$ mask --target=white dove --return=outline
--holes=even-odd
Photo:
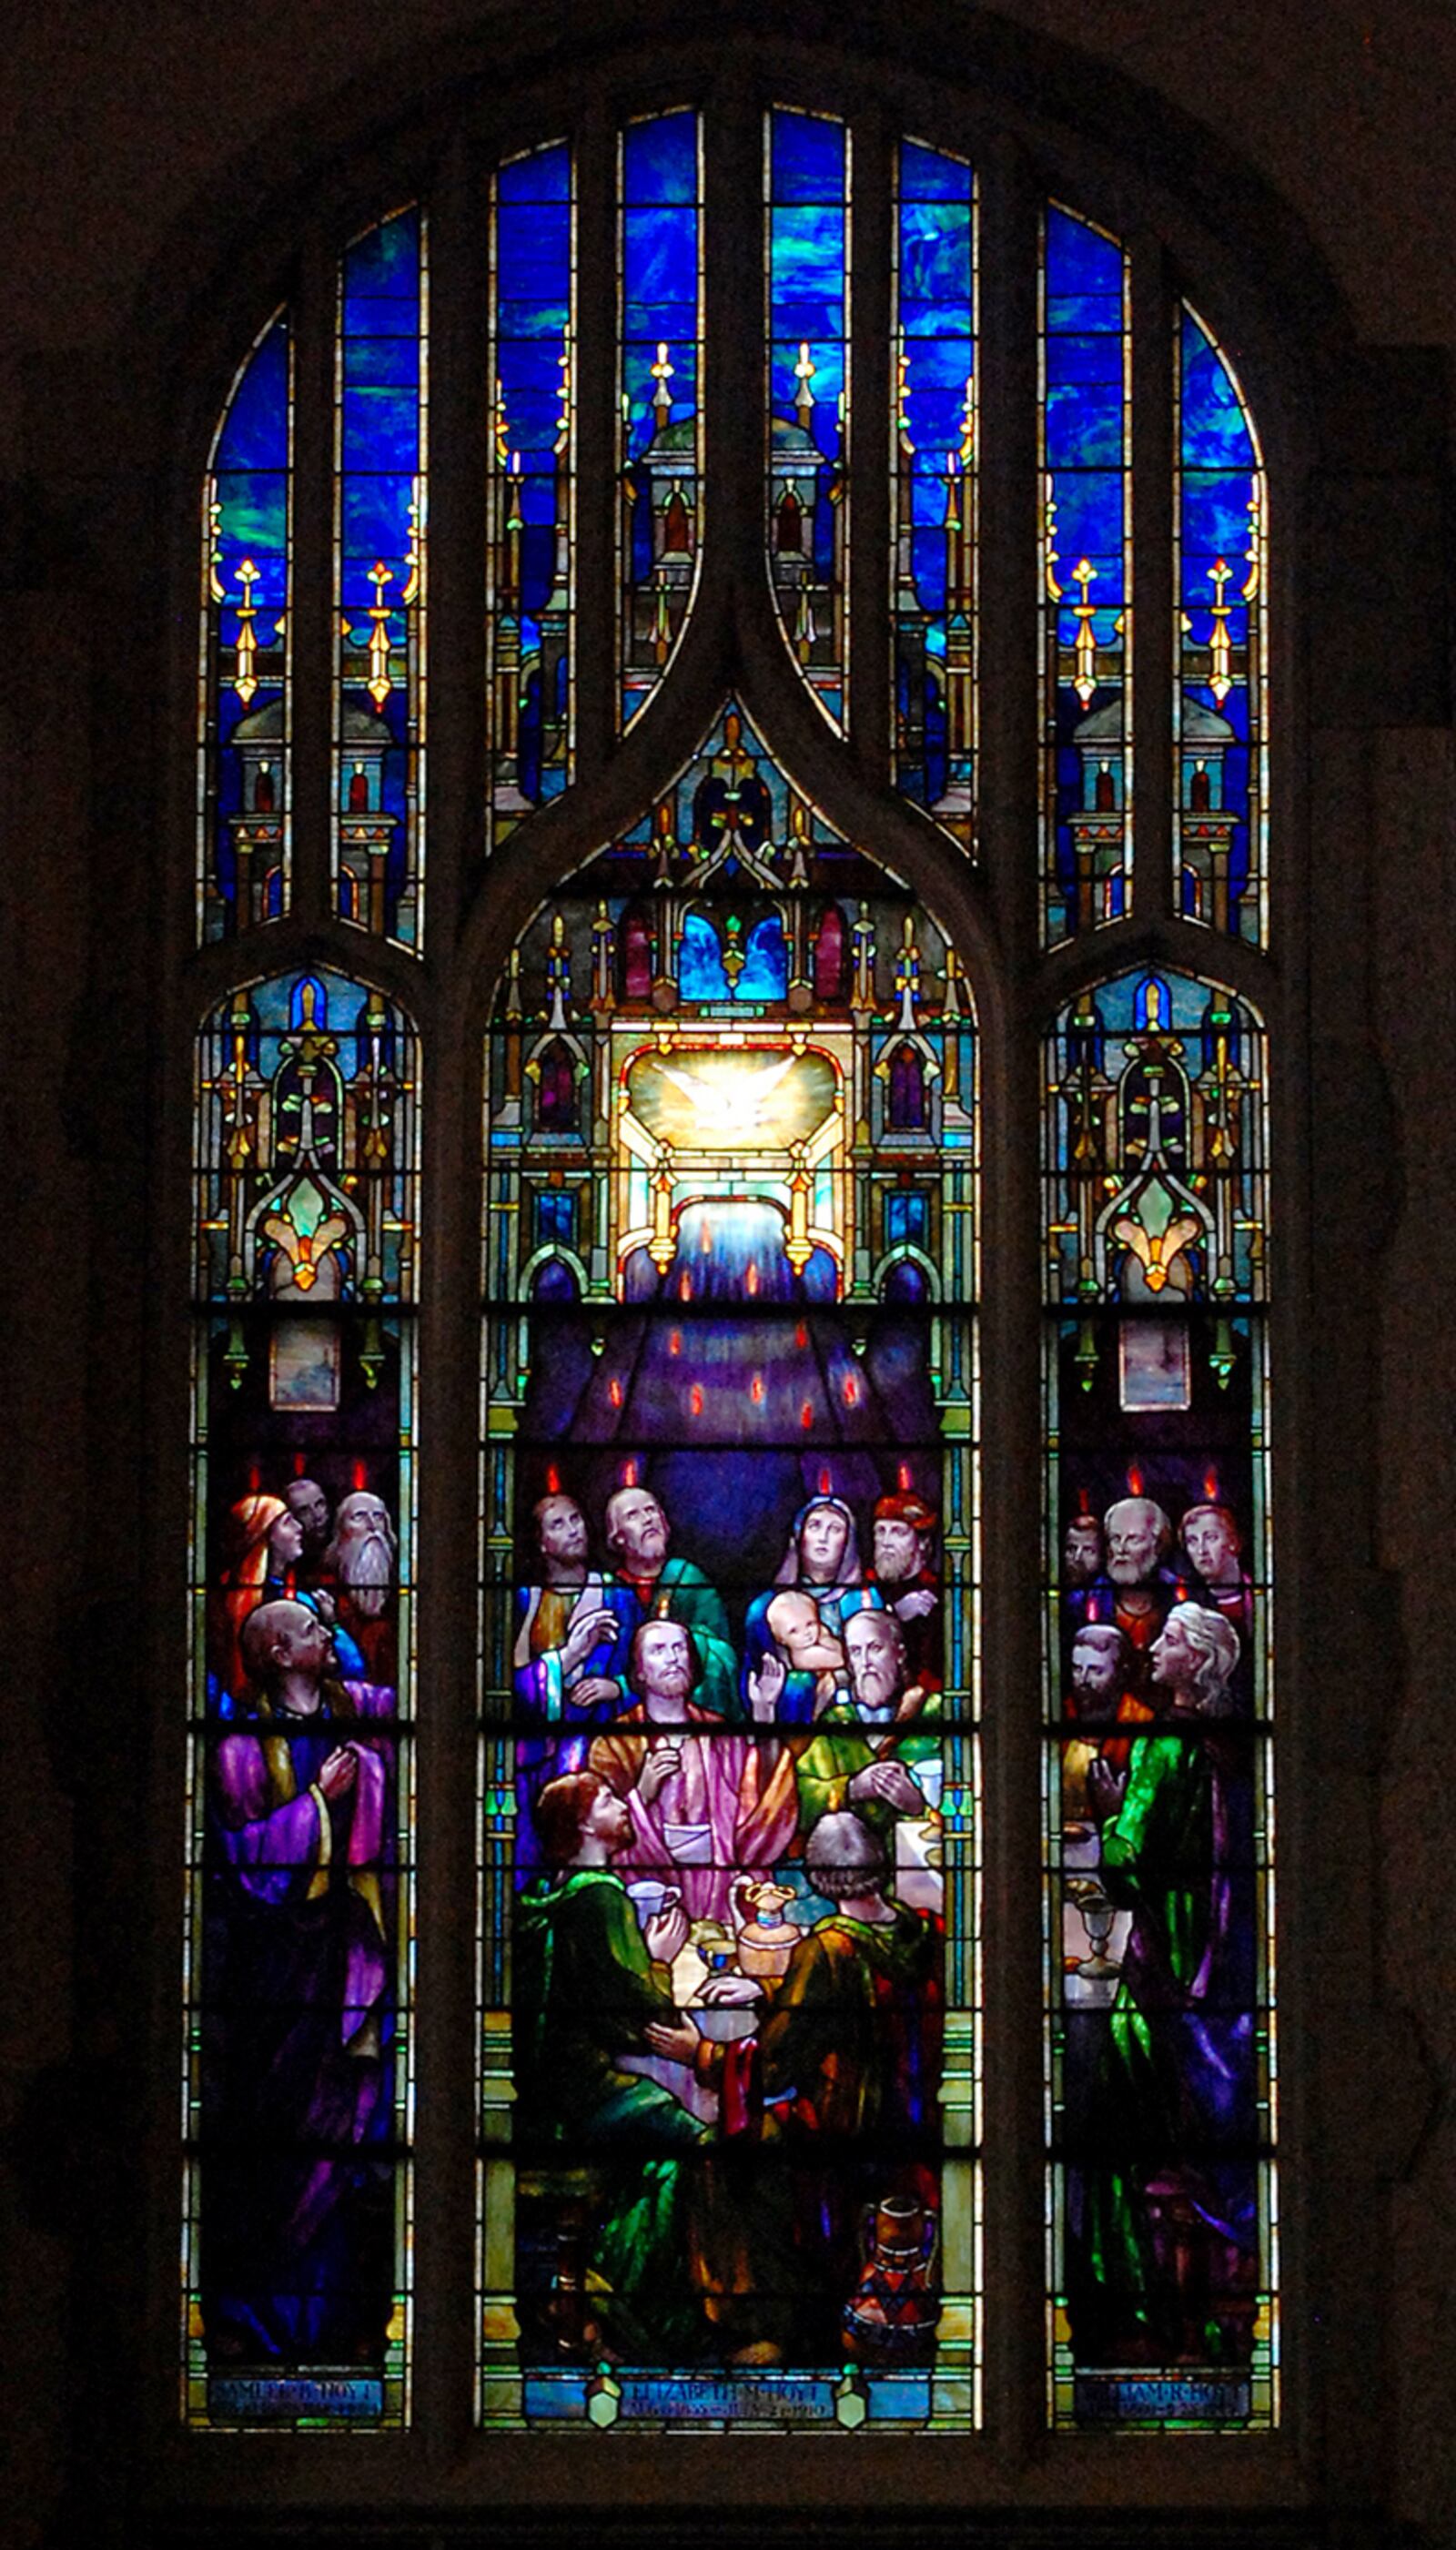
[[[772,1065],[748,1076],[735,1070],[712,1081],[680,1071],[664,1060],[657,1065],[663,1077],[687,1099],[696,1116],[700,1132],[706,1137],[727,1138],[754,1131],[768,1097],[793,1066],[796,1057],[791,1053]]]

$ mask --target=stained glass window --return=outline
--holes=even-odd
[[[488,585],[490,799],[492,837],[501,838],[534,807],[561,793],[571,776],[573,750],[575,431],[574,343],[576,264],[574,163],[569,146],[558,142],[510,161],[497,172],[493,189],[491,316],[495,383],[490,473],[490,568]]]
[[[242,367],[218,429],[203,486],[203,598],[199,686],[199,924],[203,938],[220,938],[285,912],[289,898],[291,770],[289,670],[291,582],[292,352],[289,313],[273,317]]]
[[[982,2417],[981,2146],[1040,2040],[1045,2080],[1045,2277],[991,2286],[1014,2361],[1043,2313],[1052,2427],[1267,2429],[1279,2414],[1265,1036],[1289,1031],[1267,960],[1268,492],[1251,409],[1170,261],[1059,200],[1006,147],[849,96],[696,98],[673,78],[461,151],[437,205],[401,178],[351,241],[325,234],[238,372],[203,472],[198,931],[214,941],[294,918],[258,949],[198,952],[189,1732],[184,2413],[194,2427],[403,2427],[411,2394],[419,1046],[406,1009],[448,1018],[484,1076],[451,1071],[439,1156],[458,1165],[479,1108],[482,1184],[441,1195],[441,1338],[481,1230],[479,1578],[439,1565],[440,1651],[479,1654],[477,2410],[486,2429],[969,2431]],[[981,1814],[980,1079],[1016,1122],[1022,1036],[1044,999],[1040,1296],[1010,1139],[986,1163],[1002,1334],[1042,1324],[1045,1559],[1037,1595],[993,1541],[991,1624],[1043,1622],[1040,1729],[1007,1677],[992,1727],[1042,1767],[1043,2000],[1002,2012],[1009,2069],[982,2082],[981,1991],[1037,1866]],[[484,834],[489,865],[438,886],[429,977],[423,964],[431,300],[436,316],[437,634],[473,628],[433,720],[440,849]],[[1004,1483],[1037,1421],[1010,1357],[987,1460]],[[1242,938],[1237,992],[1204,976],[1211,930]],[[446,1409],[478,1386],[447,1351],[429,1383]],[[295,513],[307,676],[293,684]]]
[[[844,126],[834,119],[776,109],[767,121],[765,161],[770,410],[768,465],[768,537],[772,584],[786,638],[807,683],[833,726],[843,726],[847,659],[849,228],[849,140]]]
[[[1047,1499],[1045,1784],[1053,2420],[1060,2426],[1268,2427],[1277,2403],[1271,1837],[1265,1036],[1250,1007],[1217,986],[1170,971],[1127,975],[1088,990],[1063,1012],[1047,1049],[1045,1124]]]
[[[1131,563],[1130,333],[1126,258],[1119,244],[1060,205],[1050,205],[1043,227],[1041,356],[1041,459],[1044,495],[1043,688],[1043,937],[1049,945],[1122,916],[1129,909],[1131,874],[1131,724],[1129,620]]]
[[[1267,795],[1265,709],[1267,678],[1264,605],[1267,498],[1262,461],[1249,413],[1226,357],[1192,310],[1184,306],[1178,320],[1177,850],[1176,875],[1179,910],[1189,919],[1260,943],[1266,932],[1265,830]]]
[[[698,115],[683,111],[630,125],[622,136],[622,339],[621,343],[622,473],[621,558],[623,673],[622,724],[628,725],[659,683],[693,601],[702,539],[701,146]]]
[[[412,1742],[418,1071],[414,1034],[399,1008],[339,972],[323,969],[251,983],[217,1007],[199,1040],[195,1131],[195,1371],[187,2071],[186,2415],[198,2427],[400,2425],[407,2414],[411,2184]]]
[[[822,822],[734,705],[649,816],[544,906],[509,965],[490,1032],[485,1270],[483,2115],[486,2185],[483,2411],[487,2424],[964,2427],[975,2415],[977,1817],[975,1046],[970,1002],[942,931],[896,882]]]
[[[413,207],[374,227],[353,243],[341,260],[337,378],[339,673],[336,688],[335,782],[335,886],[339,912],[372,932],[412,945],[420,939],[425,787],[425,545],[428,307],[424,216]]]
[[[973,173],[965,161],[906,140],[900,144],[896,241],[897,402],[895,428],[895,726],[897,774],[902,787],[969,847],[974,830],[976,605],[975,195]]]

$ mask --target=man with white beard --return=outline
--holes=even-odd
[[[340,1620],[364,1653],[370,1681],[392,1685],[396,1682],[394,1628],[388,1615],[398,1545],[388,1511],[380,1497],[360,1489],[343,1497],[336,1510],[334,1535],[322,1560],[326,1579],[336,1591]]]
[[[1175,1535],[1164,1508],[1145,1495],[1135,1493],[1114,1503],[1104,1516],[1105,1571],[1089,1590],[1082,1623],[1107,1622],[1121,1629],[1139,1654],[1146,1653],[1156,1638],[1181,1591],[1177,1575],[1164,1563]]]

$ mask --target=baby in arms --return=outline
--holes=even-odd
[[[786,1590],[777,1594],[767,1608],[766,1624],[783,1661],[788,1685],[784,1700],[800,1704],[793,1708],[781,1706],[780,1716],[817,1717],[845,1685],[845,1652],[838,1638],[824,1625],[817,1601],[803,1590]]]

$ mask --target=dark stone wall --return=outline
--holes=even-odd
[[[1291,1061],[1310,1142],[1282,1162],[1311,1236],[1293,1367],[1281,1381],[1299,1446],[1300,1545],[1313,1554],[1302,1703],[1282,1792],[1285,1911],[1299,1923],[1309,1985],[1303,2037],[1285,2032],[1286,2120],[1317,2214],[1319,2271],[1292,2292],[1292,2338],[1316,2364],[1310,2429],[1297,2437],[1284,2532],[1258,2529],[1257,2453],[1229,2462],[1225,2540],[1447,2542],[1456,2493],[1450,2297],[1456,2288],[1456,1962],[1451,1927],[1452,1417],[1456,1313],[1448,1236],[1456,1188],[1456,737],[1452,732],[1449,372],[1456,343],[1456,18],[1436,0],[1010,0],[925,20],[1005,100],[1008,112],[1117,161],[1257,275],[1303,348],[1306,608],[1287,700],[1308,737],[1291,800],[1309,814],[1299,920],[1278,950],[1307,1033]],[[164,948],[155,778],[172,532],[160,500],[192,317],[209,278],[266,308],[269,247],[316,171],[368,143],[440,81],[492,75],[529,14],[421,0],[402,13],[321,10],[309,0],[257,0],[245,17],[181,0],[9,10],[3,39],[12,119],[1,183],[11,247],[0,263],[0,1157],[5,1160],[7,1426],[18,1493],[0,1831],[8,1989],[0,1997],[6,2483],[16,2540],[57,2539],[80,2510],[95,2537],[143,2537],[141,2496],[186,2498],[197,2464],[142,2471],[107,2407],[108,2364],[146,2347],[171,2361],[175,2272],[147,2255],[141,2154],[166,2148],[176,2106],[150,2111],[158,2049],[175,2036],[175,1958],[149,1953],[148,1922],[174,1919],[181,1810],[149,1826],[138,1816],[156,1717],[145,1623],[159,1581],[147,1520],[147,1429],[186,1423],[147,1365],[148,1304],[178,1251],[147,1228],[154,993]],[[1039,2453],[1007,2479],[1022,2506],[1115,2504],[1116,2540],[1201,2540],[1172,2473],[1129,2455],[1126,2487]],[[422,2506],[473,2484],[457,2463],[390,2465],[370,2511],[398,2506],[409,2535],[441,2539]],[[611,12],[554,0],[529,13],[531,40],[576,52]],[[847,35],[874,50],[884,22],[855,7],[779,13],[795,33]],[[1042,2542],[1103,2538],[1073,2513],[976,2537]],[[276,2444],[259,2448],[257,2506],[294,2495]],[[633,2471],[630,2485],[678,2505],[675,2473]],[[539,2493],[569,2504],[579,2482],[537,2462]]]

